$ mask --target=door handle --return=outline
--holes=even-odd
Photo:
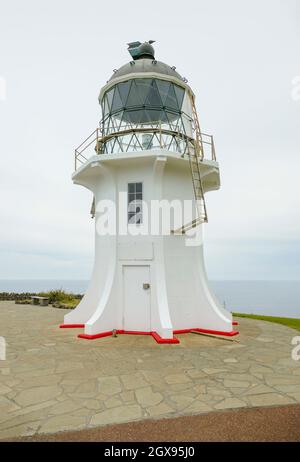
[[[148,283],[143,283],[143,289],[145,289],[146,290],[150,288],[150,284]]]

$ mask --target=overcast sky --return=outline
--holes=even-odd
[[[221,190],[207,194],[209,222],[205,227],[207,269],[210,279],[300,279],[300,219],[299,206],[300,184],[300,93],[295,86],[300,83],[300,0],[170,0],[145,2],[134,0],[121,1],[77,0],[0,0],[0,279],[89,279],[92,269],[94,224],[89,215],[91,193],[71,181],[74,160],[72,151],[97,125],[102,113],[97,100],[99,91],[111,75],[112,71],[130,60],[126,44],[131,41],[155,39],[156,58],[176,67],[179,73],[187,78],[196,95],[197,107],[203,131],[214,134],[221,176]]]

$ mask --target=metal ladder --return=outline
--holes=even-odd
[[[185,232],[199,225],[208,221],[203,187],[201,178],[201,174],[199,162],[203,160],[204,156],[203,147],[199,122],[195,104],[195,99],[193,94],[191,94],[191,100],[196,136],[194,147],[192,150],[190,146],[189,141],[187,141],[187,153],[189,160],[190,169],[192,180],[197,212],[197,218],[177,229],[170,231],[174,234],[185,234]]]
[[[95,216],[95,197],[94,195],[91,206],[90,213],[92,220]]]

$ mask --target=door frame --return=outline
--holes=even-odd
[[[123,261],[120,265],[120,278],[121,290],[119,291],[121,300],[120,306],[121,308],[121,329],[124,330],[125,324],[124,320],[125,308],[125,301],[124,278],[124,267],[149,267],[149,278],[150,288],[149,303],[150,305],[149,310],[150,328],[149,332],[153,331],[152,330],[152,310],[153,302],[152,297],[153,299],[152,284],[152,265],[149,260],[141,261],[137,262],[136,260],[134,261]]]

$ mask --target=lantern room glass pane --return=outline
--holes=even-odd
[[[143,106],[146,104],[146,101],[150,91],[151,91],[151,88],[153,81],[152,79],[135,79],[135,82],[138,94]]]
[[[164,111],[158,110],[146,109],[146,112],[148,120],[151,123],[159,123],[159,122],[164,120]]]
[[[161,108],[163,106],[162,101],[159,94],[157,86],[155,80],[153,80],[151,85],[147,93],[148,93],[145,101],[145,105],[151,107],[159,107]]]
[[[126,81],[128,82],[123,82],[118,84],[117,86],[119,90],[120,96],[124,107],[126,106],[127,100],[129,94],[131,83],[131,81]]]
[[[106,96],[103,100],[102,105],[103,109],[103,113],[105,117],[109,112],[109,109],[107,101],[107,97]]]
[[[174,88],[178,104],[178,106],[181,110],[183,101],[185,90],[177,85],[174,85]]]
[[[108,106],[109,104],[109,108],[111,111],[111,106],[113,98],[114,90],[114,88],[112,89],[108,92],[106,96],[107,96]]]
[[[165,106],[165,102],[168,95],[169,90],[170,86],[170,83],[166,81],[160,80],[156,80],[157,85],[160,96],[162,101],[162,105]]]
[[[179,107],[175,93],[174,86],[175,85],[170,85],[169,91],[165,102],[165,106],[171,109],[173,109],[177,111],[179,110]]]
[[[123,104],[119,93],[118,86],[116,86],[114,91],[114,95],[111,110],[112,108],[112,112],[119,110],[123,107]]]
[[[139,106],[143,106],[143,100],[140,98],[139,93],[135,80],[133,80],[132,83],[127,101],[126,106],[126,108],[130,107]]]

